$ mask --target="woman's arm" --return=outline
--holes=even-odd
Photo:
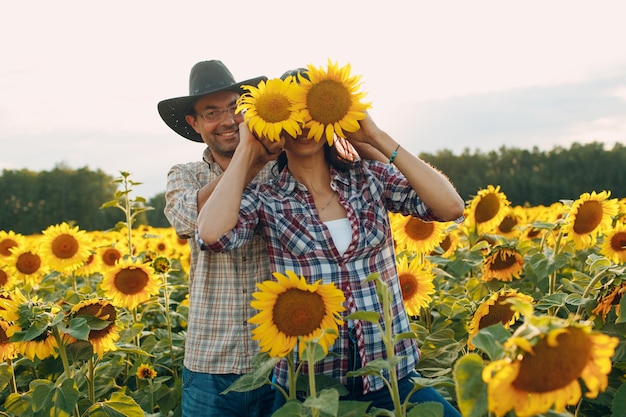
[[[243,191],[250,181],[251,171],[258,171],[259,160],[266,161],[276,157],[280,152],[283,144],[257,140],[243,122],[240,126],[240,142],[236,149],[227,169],[221,176],[219,181],[202,207],[198,215],[197,224],[199,237],[207,244],[215,243],[222,235],[231,230],[237,225]]]
[[[403,148],[392,138],[375,124],[368,114],[365,119],[360,122],[361,128],[355,132],[346,134],[351,142],[361,142],[371,145],[388,158],[389,163],[393,163],[407,179],[420,198],[430,209],[436,217],[444,221],[456,220],[463,215],[465,203],[447,177],[427,163]]]

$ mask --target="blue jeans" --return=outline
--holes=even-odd
[[[243,392],[230,392],[225,395],[220,394],[242,375],[232,374],[219,375],[194,372],[184,368],[183,373],[182,406],[182,417],[264,417],[271,416],[275,392],[270,385],[265,385],[253,391]]]
[[[371,402],[370,407],[383,408],[381,409],[393,410],[394,406],[388,389],[384,388],[380,390],[363,395],[362,390],[362,379],[359,377],[355,378],[349,378],[350,381],[346,387],[349,391],[348,395],[341,397],[341,400]],[[411,396],[409,401],[414,404],[426,402],[437,402],[443,404],[444,417],[461,417],[460,412],[451,405],[438,391],[431,387],[427,387],[417,391]],[[404,401],[409,392],[413,389],[414,383],[409,379],[420,375],[416,372],[413,373],[399,381],[399,391],[401,401]],[[274,412],[285,404],[285,398],[278,390],[274,402]]]
[[[370,407],[374,407],[382,409],[393,410],[394,406],[388,389],[384,388],[380,390],[363,395],[362,377],[349,378],[346,387],[349,393],[340,400],[371,402]],[[443,404],[444,417],[461,417],[460,412],[451,405],[438,391],[431,387],[426,387],[415,392],[410,398],[409,402],[416,404],[426,402],[437,402]],[[350,348],[348,357],[350,370],[356,370],[360,368],[360,361],[356,341],[356,334],[352,328],[349,333],[349,346]],[[407,376],[398,381],[400,400],[403,403],[414,386],[411,378],[420,376],[415,370]],[[284,405],[286,401],[283,395],[278,390],[276,396],[274,403],[274,412]],[[302,392],[298,398],[302,399]]]

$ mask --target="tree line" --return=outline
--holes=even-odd
[[[434,154],[422,153],[420,157],[445,173],[457,188],[462,197],[468,201],[480,190],[490,185],[499,186],[513,205],[547,205],[560,200],[575,200],[584,192],[610,190],[613,197],[626,198],[626,147],[619,143],[609,150],[605,150],[602,143],[594,142],[589,144],[573,144],[570,148],[556,147],[549,151],[541,151],[535,147],[531,150],[501,147],[498,151],[483,152],[466,150],[458,156],[447,149]],[[114,178],[100,170],[92,171],[86,167],[74,170],[63,166],[58,166],[49,171],[34,172],[26,169],[18,170],[3,170],[0,180],[0,230],[10,230],[24,234],[39,233],[50,225],[65,222],[79,226],[82,230],[108,230],[124,219],[122,212],[113,208],[100,209],[101,205],[113,199],[118,186]],[[136,225],[147,224],[156,227],[169,227],[163,212],[165,202],[164,193],[159,193],[148,200],[147,204],[154,209],[143,213],[137,219]]]

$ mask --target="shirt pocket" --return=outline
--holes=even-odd
[[[302,214],[289,215],[284,213],[275,217],[276,229],[279,240],[284,250],[296,256],[301,256],[310,254],[316,250],[316,239],[310,233],[308,229],[308,224],[307,217]]]
[[[373,203],[368,205],[363,205],[362,210],[358,213],[359,221],[360,235],[359,244],[363,245],[363,248],[368,249],[376,248],[384,244],[387,239],[387,231],[389,228],[388,214],[382,205]]]

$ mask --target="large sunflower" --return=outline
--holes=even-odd
[[[610,199],[610,192],[604,191],[597,193],[595,191],[591,193],[583,193],[580,198],[573,202],[568,216],[563,226],[563,231],[569,239],[573,241],[576,249],[585,249],[595,244],[598,236],[611,228],[613,219],[619,213],[619,205],[616,198]]]
[[[116,308],[108,300],[95,298],[81,301],[70,309],[70,318],[89,316],[109,323],[105,326],[99,329],[91,329],[88,336],[88,340],[91,344],[95,353],[101,358],[105,352],[116,350],[115,342],[119,339],[119,329],[116,324],[117,316]]]
[[[345,310],[342,304],[345,300],[343,292],[336,288],[334,284],[322,284],[319,280],[312,284],[308,284],[304,277],[299,277],[292,271],[286,271],[287,276],[277,272],[273,274],[277,281],[266,281],[257,285],[260,291],[253,294],[254,299],[250,306],[260,311],[248,321],[259,326],[252,330],[254,340],[258,340],[261,351],[268,352],[273,357],[285,357],[293,350],[297,342],[301,342],[298,351],[302,355],[304,342],[316,339],[326,353],[336,339],[338,325],[343,323],[339,313]]]
[[[509,300],[515,299],[527,303],[533,303],[533,298],[525,294],[519,293],[514,289],[503,289],[498,292],[492,294],[486,301],[482,302],[474,314],[469,326],[468,348],[473,349],[472,340],[480,330],[495,324],[500,323],[507,329],[516,322],[520,316],[520,312],[515,309]]]
[[[152,268],[138,260],[123,258],[117,262],[116,267],[106,273],[100,285],[102,289],[117,305],[131,309],[146,301],[159,292],[159,281],[152,269]]]
[[[292,76],[288,76],[285,80],[278,78],[270,79],[266,82],[262,80],[257,87],[251,86],[243,86],[248,92],[239,97],[237,111],[245,111],[244,119],[252,132],[261,137],[265,137],[272,141],[279,141],[283,130],[294,138],[301,134],[305,114],[303,110],[303,103],[295,103],[295,97],[297,84]]]
[[[420,316],[420,308],[426,308],[432,300],[431,296],[435,291],[435,287],[433,281],[435,276],[432,270],[432,265],[427,261],[421,261],[419,257],[415,257],[409,262],[408,257],[404,256],[399,259],[397,266],[398,270],[398,275],[404,303],[407,313],[412,316]]]
[[[17,283],[32,287],[38,285],[48,269],[39,253],[39,247],[33,242],[27,242],[26,244],[12,248],[10,256],[5,260],[6,264],[4,269],[6,273],[13,276]]]
[[[519,279],[524,265],[524,258],[518,250],[510,246],[498,246],[493,248],[483,261],[482,276],[482,281],[490,281],[495,279],[502,281],[511,281],[515,278]]]
[[[396,215],[392,217],[392,231],[394,240],[399,250],[406,249],[415,253],[429,253],[442,242],[445,236],[446,223],[442,222],[428,222],[412,216]]]
[[[612,367],[611,359],[619,340],[604,333],[591,331],[589,326],[571,323],[560,326],[541,326],[533,327],[533,333],[541,332],[530,341],[526,338],[514,337],[505,343],[510,350],[510,357],[489,363],[483,370],[483,380],[488,384],[488,410],[499,417],[513,409],[518,417],[524,417],[548,412],[552,407],[555,413],[562,413],[567,405],[575,405],[581,398],[580,378],[587,388],[586,397],[594,398],[608,386],[608,375]],[[555,323],[558,319],[552,317],[551,324]]]
[[[305,127],[309,129],[307,136],[319,141],[324,135],[329,145],[333,144],[335,134],[340,137],[345,137],[344,131],[349,132],[356,132],[360,127],[358,121],[366,117],[366,110],[370,107],[370,103],[365,103],[361,101],[365,96],[365,92],[359,92],[361,76],[350,76],[350,63],[340,68],[329,59],[327,69],[317,68],[309,63],[306,77],[300,77],[296,102],[301,103],[304,107]]]
[[[79,230],[79,227],[70,227],[66,222],[59,224],[50,226],[42,232],[42,237],[40,241],[40,250],[43,258],[51,269],[61,272],[71,272],[82,266],[87,260],[90,254],[90,240],[85,231]]]
[[[604,238],[600,252],[616,264],[621,264],[626,263],[626,224],[618,224],[604,236]]]
[[[504,193],[500,192],[500,186],[495,187],[492,185],[488,185],[487,189],[481,189],[473,199],[466,210],[466,224],[476,229],[478,233],[488,233],[494,230],[503,221],[504,217],[508,214],[510,203]]]

